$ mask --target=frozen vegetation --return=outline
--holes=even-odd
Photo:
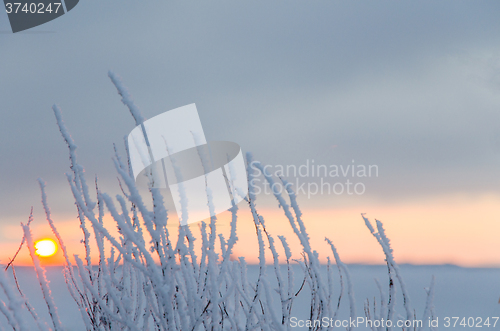
[[[91,185],[86,181],[82,166],[77,162],[76,147],[63,121],[60,109],[54,105],[53,110],[61,133],[69,149],[71,172],[66,176],[75,200],[87,255],[71,257],[52,219],[44,183],[40,180],[41,195],[46,217],[63,252],[65,261],[63,273],[67,289],[78,309],[82,325],[88,330],[291,330],[298,326],[297,316],[312,323],[301,328],[313,330],[354,329],[351,323],[344,325],[345,321],[362,319],[374,321],[391,320],[394,326],[371,324],[371,330],[417,330],[430,329],[426,321],[434,319],[434,279],[429,287],[421,290],[426,298],[418,311],[414,309],[399,267],[395,261],[389,240],[380,221],[372,222],[362,214],[362,220],[378,242],[386,258],[386,280],[372,284],[379,287],[377,297],[364,301],[360,310],[355,301],[355,288],[348,268],[342,261],[333,243],[325,237],[332,250],[327,265],[321,265],[317,253],[312,246],[294,193],[287,184],[287,195],[274,194],[301,246],[302,259],[294,260],[286,238],[267,232],[265,219],[259,214],[255,204],[257,197],[250,186],[245,202],[231,208],[230,235],[226,238],[216,230],[216,216],[199,225],[200,234],[193,234],[190,226],[179,226],[175,233],[170,233],[167,226],[169,220],[163,197],[158,189],[150,188],[151,209],[136,187],[127,159],[123,160],[116,151],[114,163],[124,193],[113,198],[99,190],[97,181]],[[23,225],[24,235],[22,241],[29,249],[40,288],[50,320],[46,321],[36,313],[26,293],[19,286],[12,267],[0,275],[0,284],[4,292],[0,306],[6,322],[0,329],[31,330],[35,327],[41,330],[66,330],[59,313],[43,268],[35,251],[29,223]],[[243,258],[230,259],[237,237],[238,208],[250,208],[258,240],[259,262],[257,266],[248,266]],[[110,77],[138,125],[145,121],[117,76],[110,72]],[[109,212],[119,230],[119,235],[114,237],[104,225],[102,217]],[[92,241],[98,245],[99,261],[92,261],[89,247]],[[423,325],[396,327],[397,320],[404,321],[423,320]],[[280,265],[277,254],[281,251],[285,252],[286,263]],[[248,167],[248,181],[254,177],[253,167]],[[286,181],[263,175],[271,185],[277,180]],[[201,238],[200,249],[195,249],[195,237]],[[247,164],[253,162],[251,155],[247,155]],[[61,285],[52,283],[59,292]],[[253,163],[262,170],[260,163]]]

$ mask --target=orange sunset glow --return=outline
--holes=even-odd
[[[322,209],[316,208],[302,208],[304,221],[314,249],[318,251],[321,261],[326,263],[327,256],[331,256],[331,251],[324,238],[329,237],[336,246],[344,262],[353,263],[384,264],[384,256],[375,239],[371,236],[360,215],[362,211],[373,221],[377,219],[383,222],[392,245],[396,260],[400,263],[425,264],[439,264],[446,263],[469,267],[500,266],[500,242],[497,236],[500,231],[500,223],[498,217],[500,206],[500,195],[486,195],[474,198],[463,195],[455,195],[446,197],[424,199],[396,204],[369,203],[363,208],[358,207]],[[255,229],[250,213],[245,205],[241,204],[239,212],[237,231],[238,241],[234,249],[233,257],[243,256],[248,263],[257,263],[258,253]],[[300,245],[281,209],[261,208],[258,212],[265,218],[267,231],[274,236],[282,235],[286,237],[295,258],[300,258]],[[76,254],[83,258],[86,251],[81,243],[82,233],[78,219],[70,220],[66,217],[56,220],[56,225],[62,236],[70,257]],[[11,240],[0,253],[0,258],[4,263],[10,259],[16,251],[22,236],[20,227],[9,225],[3,227],[4,237]],[[52,236],[50,228],[42,218],[32,223],[33,233],[43,238]],[[225,212],[218,216],[218,230],[228,239],[230,230],[230,212]],[[64,264],[62,251],[49,252],[50,257],[41,262],[50,265],[60,265]],[[16,265],[31,265],[31,259],[25,247],[16,259]],[[106,215],[103,221],[113,236],[118,237],[116,226],[110,216]],[[91,239],[91,258],[98,263],[98,248],[93,242],[94,236],[92,232]],[[172,218],[168,226],[170,234],[175,236],[178,223]],[[198,240],[194,243],[199,245],[199,222],[189,225]],[[282,249],[278,247],[280,258],[284,256]]]

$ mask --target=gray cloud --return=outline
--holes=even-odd
[[[405,3],[389,1],[365,4],[331,1],[272,3],[261,1],[244,3],[227,1],[200,3],[86,1],[59,19],[39,27],[34,31],[57,31],[53,33],[0,34],[0,170],[0,207],[7,216],[22,214],[39,201],[35,179],[41,175],[48,181],[55,197],[54,207],[69,210],[64,174],[69,164],[64,144],[58,132],[50,107],[55,102],[62,107],[67,124],[79,147],[79,154],[89,176],[99,175],[104,184],[112,187],[115,177],[111,161],[113,142],[122,145],[122,138],[135,126],[105,73],[110,68],[120,74],[146,117],[151,117],[169,109],[196,102],[208,140],[234,140],[264,162],[276,164],[300,164],[311,158],[322,163],[349,163],[352,159],[367,164],[379,164],[381,175],[371,185],[370,195],[386,199],[462,191],[476,193],[499,192],[500,113],[499,4],[492,2],[475,3],[456,1]],[[0,16],[0,31],[8,29],[4,16]]]

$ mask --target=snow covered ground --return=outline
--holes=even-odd
[[[417,314],[417,319],[422,317],[426,296],[425,288],[429,286],[432,276],[436,276],[435,295],[435,307],[436,315],[439,319],[439,330],[454,329],[470,329],[459,324],[463,317],[468,318],[473,317],[477,323],[481,317],[483,322],[489,317],[491,324],[490,329],[500,329],[500,322],[493,328],[493,317],[500,316],[500,269],[494,268],[463,268],[449,265],[437,266],[423,266],[401,265],[401,271],[411,297],[411,303]],[[379,295],[374,278],[380,281],[385,291],[388,289],[387,266],[349,265],[355,293],[357,316],[364,316],[363,303],[368,297],[372,302],[374,297],[379,299]],[[46,267],[47,275],[62,323],[69,330],[84,330],[79,312],[65,285],[61,267]],[[24,292],[39,315],[50,321],[46,307],[33,269],[28,267],[17,267],[16,272],[18,280]],[[298,321],[308,319],[309,299],[307,284],[294,303],[293,315]],[[338,316],[340,320],[349,319],[349,309],[346,293]],[[295,288],[299,288],[303,278],[301,269],[296,264],[294,268]],[[460,319],[455,327],[445,327],[445,317],[459,317]],[[258,266],[249,266],[248,274],[250,278],[258,276]],[[274,268],[268,265],[266,273],[272,284],[274,278]],[[402,306],[402,298],[397,296],[398,313],[405,315]],[[9,326],[3,315],[0,319],[0,326]],[[336,291],[339,291],[338,280],[338,275],[335,268]],[[295,327],[296,330],[306,330],[307,328]],[[363,331],[366,327],[359,327]],[[276,307],[279,310],[278,303]]]

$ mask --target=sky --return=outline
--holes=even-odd
[[[53,103],[61,107],[66,124],[79,148],[78,157],[91,181],[98,175],[102,191],[118,193],[116,175],[112,161],[114,142],[123,153],[123,139],[136,125],[107,76],[109,69],[120,75],[146,119],[186,104],[196,103],[207,140],[235,141],[256,159],[276,169],[278,165],[299,167],[305,164],[345,167],[354,165],[377,166],[377,177],[327,177],[324,181],[362,183],[363,194],[308,194],[299,192],[299,201],[312,237],[323,259],[328,254],[324,236],[332,238],[347,263],[383,263],[383,256],[359,214],[383,221],[399,262],[423,264],[450,263],[466,266],[500,266],[499,218],[500,197],[500,3],[493,1],[350,2],[346,1],[215,1],[209,2],[105,1],[87,0],[58,19],[25,32],[11,34],[6,14],[0,10],[0,247],[0,263],[6,263],[14,253],[22,237],[20,222],[26,222],[33,205],[35,237],[50,236],[43,214],[37,178],[44,178],[54,219],[77,252],[79,235],[74,203],[64,173],[69,171],[68,155],[51,110]],[[272,232],[292,236],[272,196],[261,193],[258,204]],[[258,253],[245,247],[254,244],[254,231],[243,207],[237,252],[252,261]],[[304,185],[321,183],[321,177],[298,178]]]

